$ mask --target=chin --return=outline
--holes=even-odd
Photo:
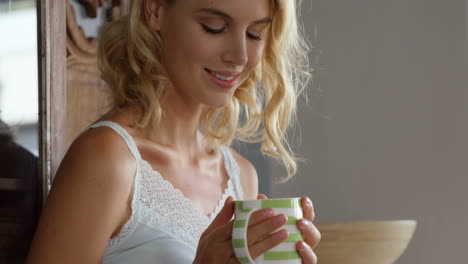
[[[219,109],[224,107],[228,105],[229,102],[225,102],[221,103],[222,102],[219,102],[215,103],[207,104],[205,105],[211,108]]]
[[[223,96],[223,98],[211,98],[211,100],[209,100],[205,101],[204,105],[211,108],[218,108],[216,109],[222,108],[228,105],[230,102],[232,98],[232,96]]]

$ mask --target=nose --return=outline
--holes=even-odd
[[[247,42],[245,31],[244,33],[232,34],[232,37],[227,39],[226,48],[223,57],[224,62],[237,66],[241,66],[245,65],[248,61]]]

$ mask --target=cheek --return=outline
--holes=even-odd
[[[184,26],[174,27],[182,30],[167,32],[166,31],[164,44],[165,56],[168,64],[172,64],[172,68],[176,68],[179,70],[182,68],[188,68],[194,65],[204,65],[208,59],[214,55],[216,51],[216,47],[215,43],[205,36],[196,25],[190,24],[185,24]],[[193,71],[193,69],[188,69],[189,71]]]
[[[216,57],[217,53],[216,45],[212,42],[208,41],[202,37],[198,36],[191,42],[187,42],[187,56],[190,61],[194,64],[201,64],[206,67],[208,66],[207,63],[213,59],[213,57]]]
[[[263,55],[264,49],[264,44],[255,44],[249,49],[249,53],[248,54],[249,58],[247,67],[250,69],[252,69],[256,67],[260,61]]]
[[[200,29],[195,26],[187,30],[182,38],[179,45],[183,45],[183,53],[185,58],[189,64],[206,64],[212,57],[216,56],[217,52],[217,46],[216,41],[211,40],[202,32],[200,32]]]

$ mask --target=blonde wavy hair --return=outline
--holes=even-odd
[[[308,46],[298,22],[297,12],[301,0],[271,0],[272,22],[268,29],[263,57],[255,69],[236,91],[230,102],[222,108],[205,108],[202,114],[199,127],[214,146],[230,145],[234,139],[246,142],[261,142],[261,150],[264,154],[280,160],[284,163],[287,173],[283,181],[289,180],[297,171],[297,160],[286,139],[286,131],[296,116],[296,101],[310,79],[308,59]],[[132,0],[129,15],[103,26],[98,49],[98,66],[103,80],[109,85],[114,109],[127,105],[140,105],[143,110],[142,118],[135,125],[143,127],[149,124],[156,124],[160,121],[164,111],[160,103],[166,91],[171,88],[171,83],[161,62],[162,45],[159,34],[150,31],[146,25],[143,8],[144,0]],[[169,5],[176,0],[165,0]]]

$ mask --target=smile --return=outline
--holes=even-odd
[[[227,72],[213,71],[205,68],[205,70],[209,75],[216,85],[226,88],[230,88],[234,86],[240,74],[241,73],[233,72]]]
[[[226,80],[228,81],[233,79],[235,77],[233,76],[230,77],[224,76],[223,75],[213,72],[210,73],[212,74],[216,77],[222,80]]]

